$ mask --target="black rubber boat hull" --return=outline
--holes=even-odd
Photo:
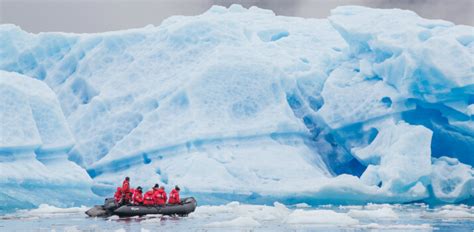
[[[147,206],[125,205],[120,207],[114,210],[113,214],[123,217],[141,216],[151,214],[172,215],[185,216],[195,211],[197,204],[196,200],[193,197],[183,199],[182,204],[176,205],[167,205],[162,207],[156,206]]]
[[[88,216],[93,217],[105,217],[111,215],[101,206],[97,205],[92,208],[88,210],[85,212]]]
[[[97,205],[90,209],[85,212],[88,216],[95,217],[107,217],[113,215],[117,215],[121,217],[125,217],[140,216],[151,214],[172,215],[185,216],[195,211],[197,204],[196,200],[192,197],[188,198],[185,198],[182,200],[182,204],[176,205],[167,205],[162,207],[156,206],[148,206],[126,205],[120,206],[115,203],[113,198],[107,198],[102,206]]]
[[[97,205],[90,209],[85,212],[88,216],[95,217],[107,217],[113,215],[113,211],[118,208],[118,205],[115,203],[114,198],[106,198],[104,202],[104,205]]]

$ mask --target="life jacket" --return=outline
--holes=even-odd
[[[146,205],[153,205],[155,204],[154,197],[154,191],[152,190],[150,190],[146,192],[143,198],[143,204]]]
[[[142,197],[142,192],[138,190],[135,190],[133,194],[132,200],[133,204],[142,204],[144,200],[143,195]]]
[[[115,202],[117,203],[121,202],[122,196],[122,189],[121,187],[117,187],[116,191],[114,195]]]
[[[160,205],[165,205],[167,200],[166,192],[162,189],[161,188],[157,190],[156,190],[154,194],[154,196],[155,204]]]
[[[172,189],[172,191],[170,193],[170,197],[168,203],[171,204],[180,204],[180,200],[179,191],[175,190],[177,189]]]

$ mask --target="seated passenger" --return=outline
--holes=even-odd
[[[161,186],[155,193],[154,195],[155,203],[156,204],[159,206],[163,206],[165,205],[167,200],[167,196],[165,190],[164,191],[164,186]]]
[[[140,205],[143,204],[142,188],[139,185],[136,190],[133,193],[132,199],[132,203],[136,205]]]
[[[170,197],[168,203],[171,204],[180,204],[180,198],[179,194],[180,188],[178,186],[174,186],[176,187],[170,192]]]
[[[120,204],[122,201],[122,189],[121,187],[117,187],[116,191],[114,195],[115,203]]]
[[[154,205],[155,203],[154,195],[158,188],[158,184],[154,184],[156,185],[150,190],[145,193],[143,201],[143,204],[146,205],[151,206],[149,205]]]

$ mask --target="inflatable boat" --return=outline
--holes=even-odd
[[[97,205],[90,209],[85,212],[88,216],[95,217],[107,217],[112,215],[116,215],[120,217],[124,217],[141,216],[150,214],[173,215],[182,216],[186,216],[190,213],[194,212],[197,206],[197,201],[192,197],[182,199],[181,204],[168,205],[162,206],[155,206],[133,205],[120,205],[116,204],[113,198],[109,198],[105,199],[104,205]]]

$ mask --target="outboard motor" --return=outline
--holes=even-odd
[[[115,203],[115,202],[114,198],[106,198],[104,202],[104,205],[97,205],[90,209],[85,212],[88,216],[95,217],[107,217],[111,215],[112,215],[113,212],[119,205]]]
[[[118,206],[119,205],[115,203],[115,199],[113,198],[107,198],[104,200],[104,204],[103,206],[105,210],[111,211],[115,210]]]

